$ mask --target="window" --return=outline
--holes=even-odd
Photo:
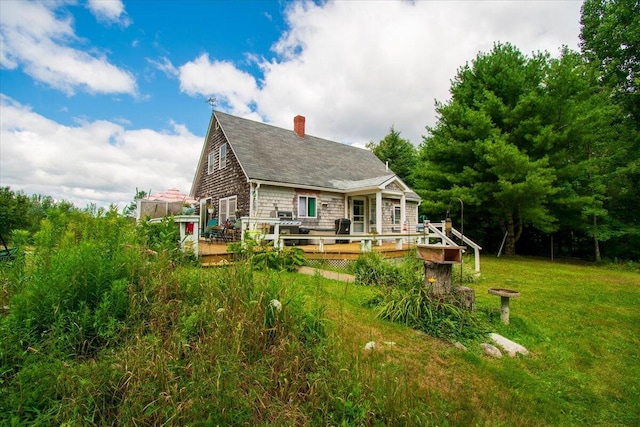
[[[227,145],[226,143],[222,145],[221,144],[219,151],[219,169],[222,169],[226,167],[227,153]]]
[[[394,206],[393,219],[393,224],[396,225],[400,225],[401,223],[401,206],[397,205]]]
[[[299,196],[298,203],[298,217],[316,218],[316,205],[317,201],[316,197],[304,196]]]
[[[236,221],[235,213],[237,205],[237,196],[230,196],[232,197],[222,198],[219,201],[219,224],[221,224],[228,219],[232,221]]]
[[[212,174],[214,172],[215,152],[213,151],[208,154],[208,163],[207,170],[208,174]]]

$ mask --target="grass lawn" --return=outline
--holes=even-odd
[[[377,383],[394,382],[410,389],[417,408],[427,408],[436,425],[618,425],[623,426],[640,425],[640,273],[588,265],[576,265],[525,258],[486,257],[482,258],[482,275],[474,285],[478,314],[486,318],[492,330],[524,346],[531,352],[527,357],[493,359],[482,355],[479,342],[466,343],[468,351],[460,351],[448,343],[436,340],[403,326],[376,319],[372,310],[362,305],[374,293],[371,288],[336,282],[319,277],[291,276],[291,283],[303,288],[310,304],[327,304],[327,314],[335,328],[335,336],[355,357],[364,373],[363,379]],[[488,294],[487,289],[492,287],[509,288],[520,292],[522,297],[511,300],[511,325],[500,324],[499,297]],[[369,340],[378,344],[372,353],[362,350]]]

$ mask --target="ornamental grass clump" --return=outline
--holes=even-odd
[[[428,294],[426,286],[418,286],[412,288],[388,287],[381,287],[373,300],[374,307],[377,317],[406,325],[414,329],[420,330],[434,337],[452,340],[474,339],[484,334],[486,329],[474,313],[463,309],[454,304]]]
[[[484,329],[481,322],[474,313],[464,310],[452,303],[430,295],[426,286],[422,261],[416,257],[407,257],[399,264],[386,261],[378,254],[369,253],[361,256],[355,264],[354,269],[356,277],[356,284],[369,285],[376,285],[375,296],[367,303],[375,309],[377,317],[400,323],[429,334],[435,337],[455,340],[475,338],[483,333]],[[431,283],[432,278],[426,279]]]

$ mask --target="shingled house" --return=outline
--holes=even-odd
[[[203,228],[212,217],[220,222],[237,217],[266,218],[289,217],[300,222],[302,227],[312,230],[334,231],[336,219],[347,218],[351,221],[350,234],[399,232],[414,229],[418,219],[419,196],[370,151],[305,134],[305,117],[299,116],[294,117],[294,130],[288,130],[214,111],[195,174],[190,195],[200,201],[200,223]]]

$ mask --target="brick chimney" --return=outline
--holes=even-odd
[[[305,117],[300,115],[298,115],[294,117],[294,130],[298,135],[301,138],[305,138]]]

